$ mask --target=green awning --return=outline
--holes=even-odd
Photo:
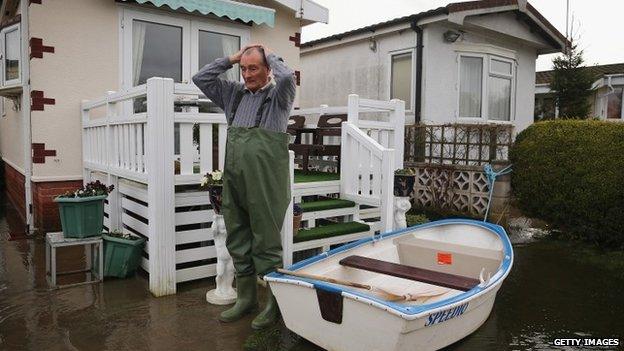
[[[264,23],[271,27],[274,27],[275,17],[275,10],[273,9],[254,5],[228,0],[133,0],[141,4],[150,3],[158,7],[166,5],[174,10],[182,8],[187,11],[192,12],[197,11],[205,15],[209,14],[213,14],[220,17],[226,17],[233,20],[240,20],[244,22],[253,22],[259,25]]]

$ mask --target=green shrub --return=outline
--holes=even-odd
[[[519,134],[511,151],[510,157],[513,164],[512,187],[521,209],[529,215],[545,220],[559,227],[569,234],[599,243],[604,246],[619,247],[624,246],[624,124],[595,121],[583,121],[560,120],[536,123]]]

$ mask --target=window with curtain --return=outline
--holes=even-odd
[[[607,102],[607,119],[622,119],[622,108],[623,88],[619,87],[614,89],[614,91],[608,95]]]
[[[200,30],[199,33],[199,41],[198,45],[199,51],[199,68],[200,68],[218,58],[232,55],[240,50],[240,37],[236,36],[212,32]],[[240,74],[237,64],[235,67],[227,71],[221,75],[222,78],[230,80],[239,80]]]
[[[133,82],[135,86],[146,83],[147,79],[155,76],[172,78],[176,82],[181,82],[182,78],[182,28],[180,27],[137,20],[133,20]]]
[[[399,99],[405,101],[405,110],[411,110],[411,99],[412,93],[411,89],[412,85],[412,52],[408,53],[404,53],[391,56],[391,99]]]
[[[460,72],[459,113],[460,117],[481,117],[483,73],[483,58],[479,57],[472,57],[462,56],[460,60]]]
[[[181,82],[182,78],[182,28],[180,27],[138,20],[133,20],[132,29],[132,81],[134,86],[145,84],[150,77],[164,77],[171,78],[176,82]],[[139,98],[134,100],[134,109],[135,113],[147,111],[146,98]]]
[[[514,88],[514,68],[512,62],[487,55],[472,56],[468,55],[460,55],[459,89],[459,118],[483,118],[488,120],[511,121],[512,107]]]
[[[198,37],[198,63],[200,68],[218,58],[232,55],[240,50],[240,37],[232,35],[200,30]],[[236,81],[240,80],[240,73],[239,66],[235,65],[234,67],[223,73],[219,77],[224,79]],[[211,102],[206,102],[200,104],[200,112],[221,113],[223,112],[217,105]]]
[[[20,76],[20,59],[22,55],[20,43],[20,29],[18,24],[13,26],[2,29],[2,37],[4,41],[4,45],[2,45],[2,52],[1,52],[4,69],[4,78],[1,85],[6,85],[19,84]]]
[[[509,62],[493,59],[491,58],[488,87],[488,119],[496,120],[509,121],[511,113],[511,102],[512,78],[512,64]]]
[[[14,29],[5,33],[5,45],[4,49],[5,65],[5,82],[7,81],[18,80],[20,77],[19,67],[21,54],[20,49],[20,33],[18,29]]]

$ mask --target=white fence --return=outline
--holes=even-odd
[[[210,228],[214,215],[206,192],[197,190],[202,175],[214,169],[223,169],[227,129],[225,114],[199,112],[198,107],[189,107],[183,112],[176,112],[173,101],[195,99],[202,93],[192,85],[176,84],[171,79],[151,78],[146,83],[123,92],[110,92],[104,97],[82,103],[83,147],[83,178],[85,183],[97,179],[115,187],[105,206],[105,226],[110,230],[123,230],[130,231],[147,239],[141,266],[149,273],[149,289],[156,296],[175,294],[177,283],[216,275],[216,253]],[[325,108],[325,113],[348,113],[349,119],[343,126],[343,141],[348,140],[341,159],[343,171],[338,192],[346,198],[382,207],[383,230],[392,229],[392,176],[394,168],[402,165],[403,149],[404,104],[400,101],[383,102],[361,99],[352,94],[347,107]],[[292,200],[285,217],[282,233],[285,265],[293,261]],[[387,112],[391,116],[387,122],[359,120],[359,114],[366,112]],[[146,99],[147,112],[133,113],[133,99]],[[291,152],[291,188],[295,189],[292,179],[294,164]],[[306,111],[298,110],[297,115]]]

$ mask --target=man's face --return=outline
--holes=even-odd
[[[243,54],[240,61],[240,65],[246,88],[253,92],[255,92],[268,83],[269,75],[269,68],[265,65],[261,52],[254,50],[250,50]]]

